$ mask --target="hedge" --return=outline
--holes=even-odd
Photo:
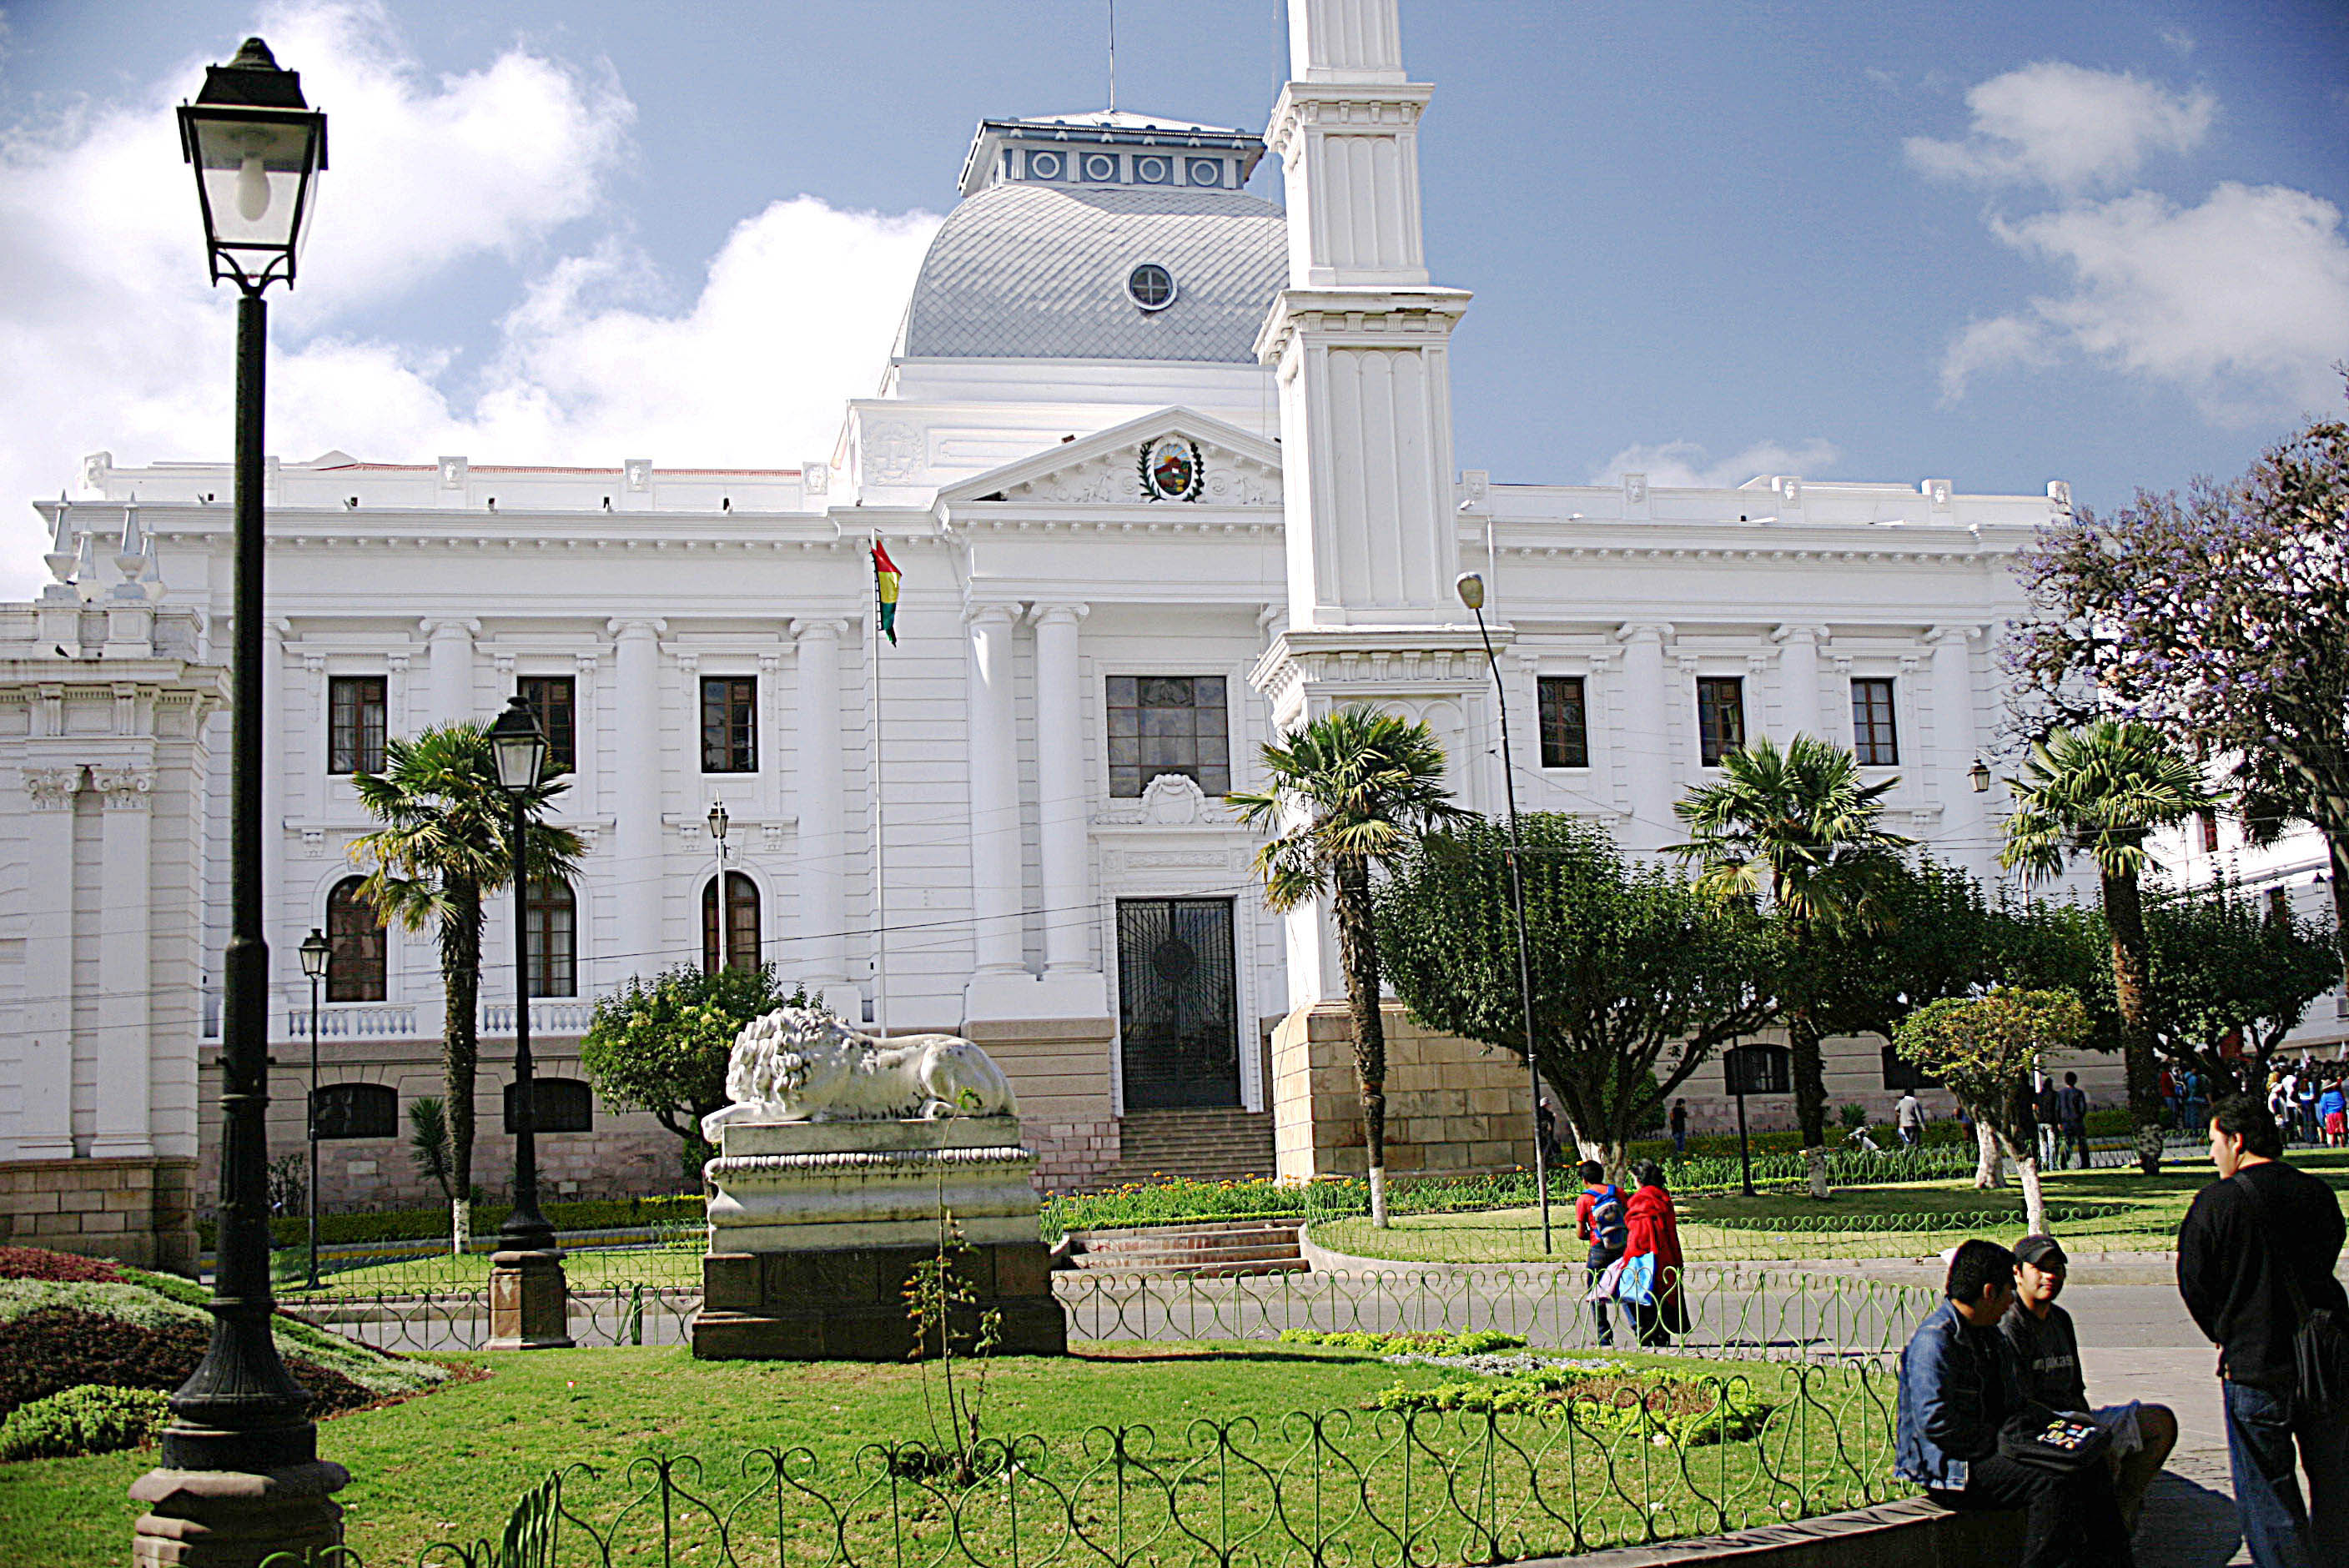
[[[704,1198],[696,1194],[544,1203],[542,1212],[558,1232],[565,1233],[672,1224],[698,1224],[705,1219]],[[450,1233],[450,1214],[446,1208],[321,1215],[318,1225],[321,1244],[446,1240]],[[272,1218],[273,1244],[283,1248],[306,1244],[307,1220],[300,1215]],[[511,1210],[509,1203],[478,1203],[471,1212],[473,1234],[484,1238],[493,1235]],[[217,1230],[211,1220],[198,1224],[202,1246],[214,1247]]]

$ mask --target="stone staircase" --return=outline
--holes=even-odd
[[[1070,1233],[1054,1253],[1054,1268],[1089,1272],[1220,1276],[1305,1271],[1308,1265],[1299,1250],[1300,1220],[1221,1222],[1164,1226],[1105,1229]]]
[[[1174,1177],[1213,1181],[1252,1176],[1268,1178],[1274,1174],[1273,1121],[1270,1113],[1222,1109],[1130,1111],[1120,1122],[1121,1159],[1102,1178],[1099,1185],[1109,1187]]]

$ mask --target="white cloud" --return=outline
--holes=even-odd
[[[1791,446],[1764,439],[1717,461],[1709,460],[1706,448],[1688,440],[1627,446],[1593,473],[1591,483],[1613,484],[1627,473],[1645,473],[1651,487],[1733,488],[1760,475],[1774,474],[1821,477],[1840,459],[1840,452],[1832,443],[1814,438]]]
[[[777,202],[738,225],[712,259],[698,296],[674,309],[609,205],[609,179],[629,156],[634,108],[611,77],[515,44],[477,70],[429,77],[407,54],[378,5],[335,4],[277,7],[258,29],[330,116],[331,163],[299,288],[274,292],[269,447],[294,459],[336,448],[373,460],[420,460],[459,450],[487,461],[607,462],[650,454],[667,465],[787,466],[830,450],[843,398],[873,388],[935,218],[837,211],[810,198]],[[194,202],[170,112],[208,62],[191,57],[131,100],[85,108],[0,145],[0,597],[23,597],[42,582],[40,525],[23,502],[70,482],[81,453],[106,448],[126,465],[171,458],[225,459],[231,436],[233,297],[205,286]],[[366,331],[367,312],[483,256],[514,267],[518,299],[498,323],[488,363],[469,366],[441,342],[389,341]]]
[[[2293,415],[2329,404],[2339,390],[2332,365],[2349,356],[2349,243],[2339,208],[2297,189],[2227,182],[2199,205],[2181,208],[2152,191],[2069,206],[2010,222],[1992,219],[1992,232],[2007,245],[2064,269],[2070,285],[2064,293],[2032,300],[2027,310],[1973,324],[1961,334],[1943,362],[1944,391],[1959,396],[1973,373],[2012,364],[2045,366],[2065,350],[2129,375],[2184,390],[2213,419],[2230,424]]]
[[[1965,97],[1973,117],[1968,137],[1952,141],[1913,136],[1903,144],[1912,164],[1930,175],[1986,184],[2036,183],[2066,192],[2108,187],[2134,176],[2151,151],[2188,151],[2205,139],[2218,110],[2215,97],[2201,88],[2178,93],[2127,74],[2095,70],[2050,60],[2024,67],[1979,83]]]

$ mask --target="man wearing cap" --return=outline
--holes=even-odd
[[[2026,1398],[2058,1411],[2090,1414],[2111,1433],[2116,1500],[2133,1533],[2146,1494],[2177,1440],[2178,1426],[2174,1413],[2163,1406],[2138,1403],[2098,1408],[2088,1403],[2075,1324],[2066,1310],[2055,1304],[2068,1275],[2068,1258],[2054,1237],[2038,1233],[2023,1237],[2014,1247],[2016,1284],[2014,1299],[1998,1326],[2013,1352]]]

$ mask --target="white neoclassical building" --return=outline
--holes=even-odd
[[[1334,962],[1320,913],[1268,916],[1247,874],[1253,844],[1216,798],[1262,783],[1257,748],[1306,716],[1367,700],[1432,722],[1468,806],[1499,810],[1502,766],[1491,672],[1452,589],[1464,568],[1486,577],[1521,806],[1587,815],[1643,850],[1673,837],[1672,800],[1744,738],[1808,731],[1855,747],[1906,834],[1987,872],[1994,827],[1967,776],[2002,708],[1995,634],[2022,607],[2009,561],[2037,529],[2068,515],[2067,494],[1977,496],[1947,479],[1862,484],[1764,475],[1733,490],[1496,482],[1455,458],[1447,338],[1472,299],[1431,280],[1422,253],[1415,127],[1433,91],[1402,69],[1395,0],[1293,0],[1292,74],[1262,135],[1117,112],[983,122],[876,395],[847,405],[834,448],[757,471],[663,468],[655,454],[579,469],[453,457],[271,462],[266,855],[279,1135],[297,1148],[310,1001],[295,947],[315,927],[335,945],[322,1005],[330,1204],[420,1197],[399,1139],[406,1105],[437,1090],[441,997],[430,935],[383,931],[352,897],[348,844],[369,825],[351,787],[394,737],[530,697],[574,770],[563,813],[589,844],[577,884],[533,893],[529,967],[542,1072],[569,1082],[592,999],[630,975],[680,963],[765,962],[886,1029],[951,1028],[985,1042],[1011,1072],[1050,1179],[1063,1184],[1174,1169],[1358,1169]],[[135,1167],[183,1202],[211,1068],[227,896],[224,676],[231,514],[223,464],[121,467],[87,458],[76,497],[44,504],[57,583],[0,618],[0,1146],[19,1234],[71,1233],[60,1199]],[[1516,1071],[1476,1048],[1402,1030],[1392,1088],[1398,1168],[1458,1169],[1524,1159],[1530,1126]],[[540,1147],[556,1191],[639,1190],[672,1178],[677,1144],[650,1122],[557,1088]],[[484,980],[481,1180],[502,1181],[500,1046],[516,1006],[508,921],[492,909]],[[874,541],[904,573],[895,645],[875,640]],[[1837,1099],[1884,1097],[1874,1041],[1838,1057]],[[1268,154],[1285,177],[1285,209],[1241,190]],[[1690,1091],[1702,1116],[1720,1098],[1713,1069]],[[708,817],[727,809],[723,884]]]

